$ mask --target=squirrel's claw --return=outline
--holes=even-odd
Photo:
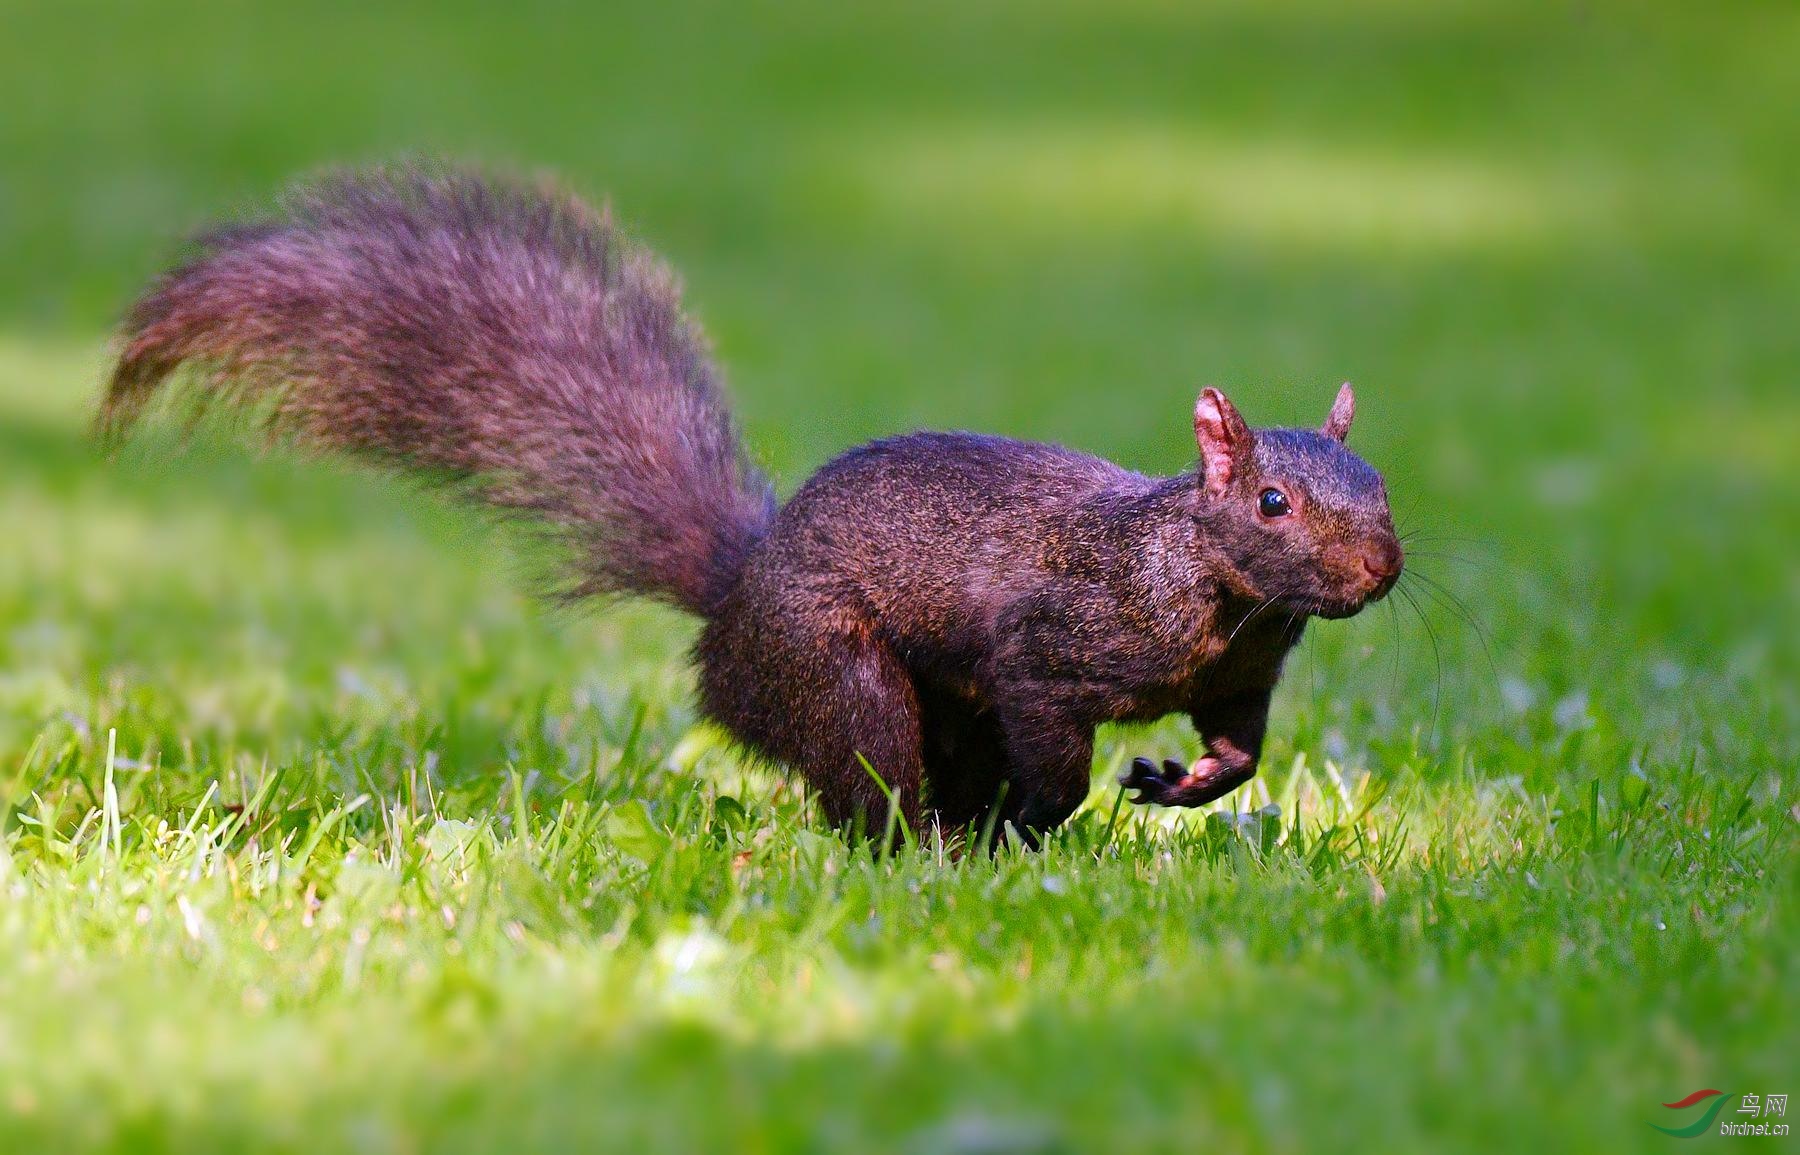
[[[1158,769],[1153,761],[1144,757],[1133,758],[1128,770],[1117,779],[1123,789],[1139,791],[1138,795],[1130,800],[1135,804],[1144,804],[1150,801],[1160,790],[1162,786]]]
[[[1188,775],[1187,768],[1173,759],[1165,759],[1160,768],[1148,757],[1136,757],[1128,769],[1119,779],[1120,786],[1140,792],[1131,801],[1135,804],[1168,804],[1165,800],[1171,790],[1175,789]]]
[[[1160,778],[1160,772],[1153,761],[1146,757],[1135,757],[1126,771],[1118,780],[1120,785],[1129,788],[1136,788]]]

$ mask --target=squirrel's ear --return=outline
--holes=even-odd
[[[1325,435],[1341,442],[1345,441],[1353,421],[1355,404],[1353,389],[1349,382],[1344,382],[1341,386],[1327,420],[1322,430]]]
[[[1237,472],[1248,464],[1253,445],[1252,433],[1237,410],[1220,390],[1209,387],[1202,391],[1196,403],[1194,418],[1196,440],[1202,459],[1203,480],[1207,491],[1216,496],[1224,492]]]

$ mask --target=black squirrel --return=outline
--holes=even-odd
[[[487,504],[536,516],[573,546],[574,594],[654,597],[698,615],[699,709],[754,754],[800,772],[834,825],[882,828],[893,805],[912,830],[1009,824],[1027,844],[1067,819],[1089,793],[1094,731],[1101,722],[1189,714],[1208,752],[1191,766],[1137,759],[1124,779],[1137,803],[1197,807],[1253,777],[1281,665],[1310,617],[1345,618],[1392,589],[1404,565],[1381,475],[1344,446],[1355,398],[1343,385],[1322,430],[1252,429],[1218,389],[1201,392],[1193,416],[1201,464],[1193,473],[1154,479],[1064,448],[967,433],[918,433],[879,440],[836,457],[782,505],[743,449],[702,336],[681,310],[675,278],[654,256],[624,240],[610,218],[550,186],[445,169],[400,168],[330,177],[292,193],[279,216],[203,234],[191,258],[156,281],[130,311],[100,421],[114,435],[127,428],[180,366],[196,368],[195,402],[226,401],[266,412],[272,436],[461,480]]]

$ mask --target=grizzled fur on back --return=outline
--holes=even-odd
[[[405,168],[331,178],[291,194],[281,215],[204,234],[192,258],[157,281],[128,314],[121,357],[102,407],[103,424],[117,432],[139,416],[164,381],[186,364],[196,370],[196,401],[263,403],[272,432],[313,448],[351,451],[389,466],[420,468],[467,480],[490,505],[537,515],[564,534],[578,552],[575,594],[642,593],[703,614],[721,597],[774,514],[771,488],[745,458],[702,337],[681,311],[676,280],[665,266],[621,237],[609,217],[547,187]]]

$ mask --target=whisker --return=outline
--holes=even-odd
[[[1309,687],[1311,696],[1312,714],[1315,719],[1319,718],[1317,676],[1317,647],[1315,643],[1306,645],[1309,673]],[[1294,619],[1295,615],[1290,615],[1289,629],[1293,628]]]
[[[1483,546],[1493,549],[1496,544],[1493,540],[1473,536],[1443,533],[1431,526],[1417,526],[1398,535],[1401,541],[1418,540],[1431,540]]]
[[[1395,590],[1401,594],[1412,608],[1424,627],[1432,646],[1436,671],[1436,682],[1434,690],[1434,703],[1430,736],[1431,743],[1435,745],[1443,682],[1443,662],[1441,648],[1433,626],[1409,590],[1396,585]]]
[[[1271,595],[1256,605],[1233,629],[1227,639],[1226,645],[1228,648],[1241,631],[1264,610],[1275,602],[1279,595]],[[1210,682],[1210,670],[1203,677],[1196,693],[1203,693]]]
[[[1234,640],[1238,633],[1265,609],[1277,600],[1277,595],[1271,595],[1256,606],[1232,631],[1227,640],[1227,647]]]
[[[1513,563],[1502,559],[1473,557],[1446,551],[1420,549],[1409,547],[1406,552],[1408,562],[1424,559],[1432,561],[1443,561],[1483,568],[1493,572],[1516,572],[1520,567]]]
[[[1470,564],[1486,564],[1496,567],[1515,568],[1503,557],[1498,542],[1480,537],[1443,533],[1429,527],[1415,527],[1398,534],[1398,538],[1409,556],[1443,556]]]
[[[1435,604],[1450,610],[1472,629],[1482,646],[1491,675],[1497,685],[1499,680],[1497,665],[1494,660],[1491,636],[1462,599],[1447,586],[1426,574],[1415,572],[1409,576],[1414,580],[1423,584],[1422,592],[1431,597]]]
[[[1390,676],[1390,690],[1397,694],[1399,690],[1399,677],[1401,642],[1398,618],[1398,611],[1393,599],[1386,599],[1386,606],[1389,612],[1392,631],[1392,658]]]

